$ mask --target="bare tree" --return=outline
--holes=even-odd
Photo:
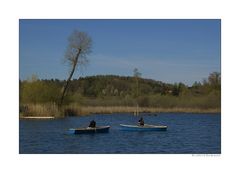
[[[138,97],[139,91],[138,92],[139,88],[139,81],[138,81],[141,76],[141,74],[136,67],[135,69],[134,67],[133,74],[133,75],[136,81],[136,90],[137,92],[136,96]]]
[[[221,74],[218,72],[214,72],[210,74],[208,78],[208,80],[210,84],[210,85],[215,86],[217,86],[221,84]]]
[[[62,106],[65,95],[71,79],[73,75],[75,70],[78,66],[81,68],[87,64],[88,62],[88,60],[87,55],[91,52],[92,42],[91,38],[89,37],[87,33],[75,30],[70,36],[68,40],[69,42],[65,55],[65,61],[69,64],[70,68],[70,73],[65,85],[64,86],[62,94],[59,105],[60,107]]]
[[[138,107],[139,107],[138,101],[139,91],[139,78],[141,77],[141,73],[139,72],[137,68],[134,68],[133,73],[133,75],[136,81],[136,97],[137,103],[136,107],[137,105],[136,115],[140,114],[139,113]]]

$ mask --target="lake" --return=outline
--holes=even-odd
[[[132,114],[115,114],[91,115],[87,116],[69,117],[60,119],[38,120],[28,120],[20,119],[19,126],[19,153],[24,154],[33,154],[37,153],[41,154],[56,153],[97,154],[116,154],[120,153],[127,154],[142,154],[146,153],[155,154],[221,154],[221,114],[168,113],[147,114],[141,114],[146,124],[163,125],[167,125],[168,127],[167,131],[138,132],[126,131],[121,131],[119,124],[136,124],[140,117],[133,116]],[[76,135],[68,133],[68,129],[87,126],[92,119],[96,121],[98,125],[110,125],[111,127],[109,133],[87,134],[82,134]]]

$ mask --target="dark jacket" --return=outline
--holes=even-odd
[[[143,118],[140,118],[140,120],[138,122],[140,126],[144,126],[144,122]]]
[[[89,125],[89,127],[95,128],[96,126],[96,122],[93,120],[92,120]]]

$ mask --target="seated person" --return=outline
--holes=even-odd
[[[92,120],[89,125],[88,127],[95,128],[96,126],[96,122],[93,120]]]
[[[138,120],[138,124],[141,126],[144,126],[144,121],[142,117],[141,117],[139,121]]]

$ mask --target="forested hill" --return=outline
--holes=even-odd
[[[112,75],[103,75],[84,77],[72,80],[68,89],[66,98],[64,104],[77,103],[84,105],[97,105],[106,106],[110,105],[112,106],[116,105],[127,106],[131,106],[135,105],[137,99],[140,106],[167,107],[194,107],[211,108],[220,107],[221,97],[221,83],[220,74],[216,72],[209,74],[208,79],[201,82],[195,82],[192,87],[187,86],[182,83],[168,84],[163,82],[150,79],[146,79],[133,77],[128,77]],[[51,102],[58,103],[62,89],[66,81],[62,81],[57,79],[40,80],[34,77],[30,80],[20,81],[20,104],[37,103],[47,103]],[[137,94],[137,88],[139,89]]]
[[[115,96],[119,96],[123,97],[127,96],[131,96],[135,97],[137,93],[136,94],[137,86],[137,81],[138,79],[139,95],[146,95],[159,93],[162,94],[166,94],[172,91],[173,90],[175,85],[168,84],[150,79],[145,79],[141,78],[137,79],[135,77],[110,75],[99,75],[97,76],[92,76],[81,78],[77,80],[72,80],[70,88],[70,92],[76,92],[80,93],[84,96],[93,97]]]

